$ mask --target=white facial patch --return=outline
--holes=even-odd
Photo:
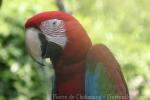
[[[67,41],[66,32],[65,34],[66,31],[64,27],[64,22],[61,20],[55,19],[51,19],[53,20],[47,20],[42,22],[40,26],[40,28],[42,32],[46,37],[47,41],[50,41],[55,43],[59,45],[63,48],[65,47]]]
[[[66,37],[54,37],[46,35],[46,39],[49,41],[53,42],[59,45],[63,48],[65,47],[67,39]]]
[[[41,44],[38,34],[39,36],[40,31],[34,28],[30,28],[26,30],[26,37],[25,35],[26,39],[25,38],[26,42],[27,49],[29,53],[36,62],[37,60],[37,62],[42,64],[43,62],[43,60],[41,56],[42,54],[41,48]]]

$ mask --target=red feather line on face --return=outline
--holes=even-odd
[[[57,11],[49,11],[47,12],[43,12],[38,14],[34,16],[29,19],[28,20],[25,25],[25,29],[32,27],[34,27],[40,29],[40,26],[42,22],[54,19],[62,20],[63,21],[65,25],[64,24],[65,34],[64,34],[67,39],[67,42],[65,46],[64,51],[62,55],[61,59],[63,59],[62,64],[68,64],[68,62],[71,63],[78,61],[84,58],[89,49],[92,45],[92,44],[86,32],[80,23],[72,16],[66,13]],[[51,38],[51,36],[47,35],[48,36]],[[53,38],[55,36],[54,34]],[[65,37],[60,37],[63,38]]]
[[[52,19],[52,20],[48,20],[41,23],[40,28],[42,32],[46,35],[54,37],[64,37],[65,35],[65,30],[64,25],[65,25],[63,21],[62,20]],[[53,20],[55,20],[55,23],[54,25],[53,23],[54,21]],[[55,25],[57,24],[58,22],[58,25]]]

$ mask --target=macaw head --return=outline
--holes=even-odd
[[[88,36],[83,28],[79,22],[72,16],[66,13],[57,11],[53,11],[49,12],[46,12],[40,13],[28,19],[25,25],[26,37],[26,41],[27,49],[29,53],[34,60],[40,64],[43,64],[43,59],[46,58],[50,58],[53,64],[60,62],[64,64],[67,64],[72,63],[78,61],[82,59],[86,56],[86,54],[91,46],[91,42]]]

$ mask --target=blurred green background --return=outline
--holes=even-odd
[[[66,11],[70,13],[77,18],[84,27],[94,44],[97,43],[103,43],[107,45],[111,50],[114,54],[120,64],[129,88],[132,99],[134,98],[138,100],[150,100],[150,5],[150,0],[65,0],[63,1]],[[58,1],[60,0],[3,0],[0,10],[0,100],[43,100],[45,95],[44,90],[42,86],[41,78],[37,66],[38,66],[29,56],[25,48],[24,28],[24,24],[27,19],[33,15],[39,12],[50,10],[59,10]]]

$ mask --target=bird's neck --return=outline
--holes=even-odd
[[[64,99],[67,98],[66,100],[71,100],[71,99],[68,98],[73,98],[72,100],[75,100],[81,95],[83,96],[85,93],[85,87],[84,89],[85,81],[85,61],[81,60],[83,61],[81,61],[77,63],[64,66],[57,64],[59,65],[54,66],[55,72],[55,93],[53,94],[54,100],[56,100],[60,98],[64,98],[61,100],[65,100]]]

